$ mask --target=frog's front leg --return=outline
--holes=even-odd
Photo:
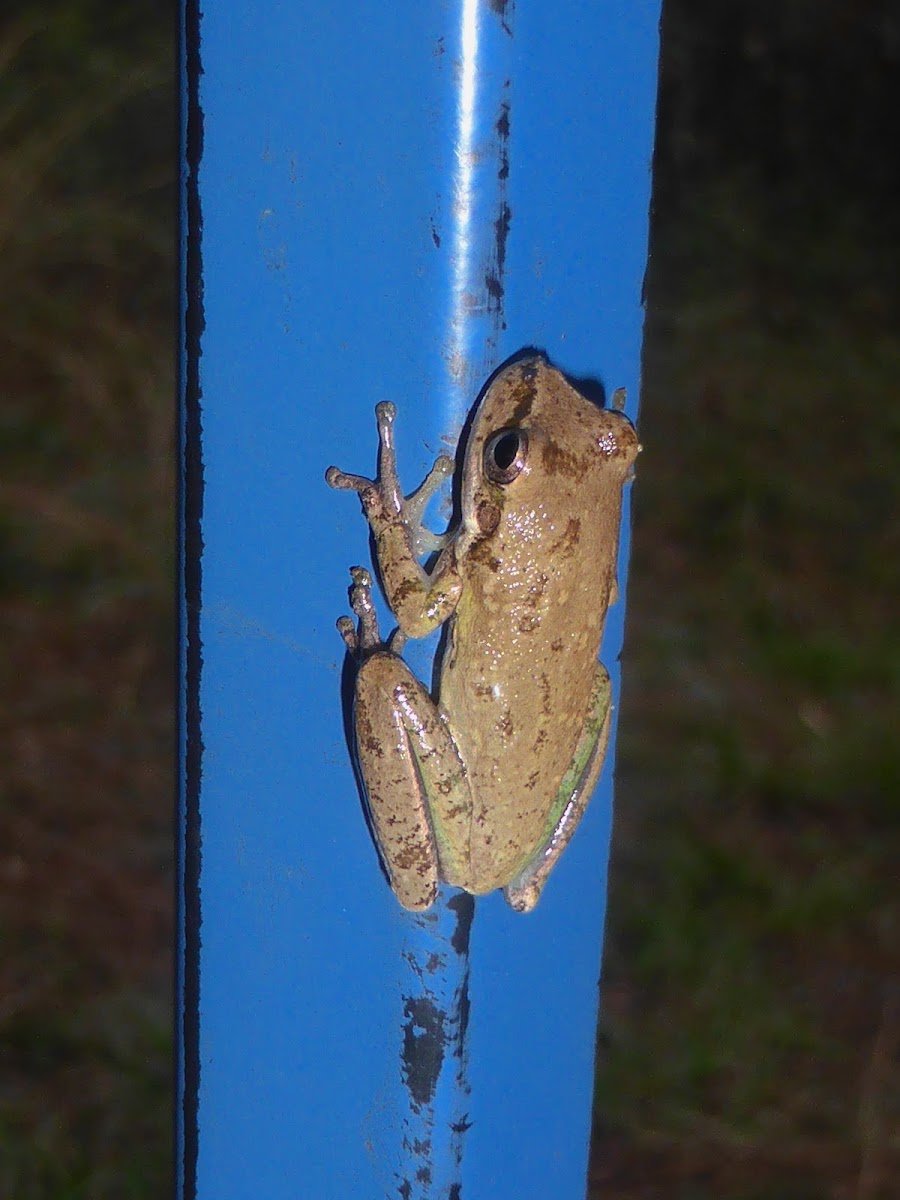
[[[370,593],[371,579],[365,568],[354,568],[351,603],[360,623],[356,631],[350,618],[342,618],[338,625],[351,652],[361,655],[355,686],[354,717],[358,759],[361,768],[374,832],[391,885],[402,907],[412,910],[426,909],[434,902],[439,878],[451,881],[464,875],[462,857],[466,845],[472,806],[467,775],[446,719],[403,660],[380,641]]]
[[[587,717],[569,768],[559,788],[556,802],[551,808],[546,838],[529,862],[504,889],[505,898],[515,910],[522,912],[530,911],[537,902],[547,878],[570,840],[585,810],[602,768],[608,741],[612,711],[610,677],[602,663],[598,663]]]
[[[389,604],[403,632],[412,637],[423,637],[446,621],[456,607],[462,588],[454,546],[446,537],[437,537],[423,526],[422,517],[428,500],[454,469],[453,460],[446,456],[438,457],[423,483],[408,497],[404,497],[397,475],[393,433],[395,405],[385,402],[376,406],[379,441],[379,472],[376,480],[343,472],[332,465],[326,473],[326,481],[334,488],[357,491],[374,536],[379,570]],[[419,562],[424,555],[438,549],[442,551],[430,573]]]

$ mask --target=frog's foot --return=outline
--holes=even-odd
[[[351,567],[351,573],[353,584],[350,590],[350,605],[357,618],[356,627],[351,617],[343,616],[337,620],[337,627],[351,655],[360,658],[383,646],[377,620],[377,616],[372,600],[372,580],[370,572],[365,567]]]
[[[446,455],[441,455],[436,460],[423,481],[414,492],[403,500],[402,508],[404,520],[412,531],[414,552],[418,558],[442,550],[449,540],[449,533],[435,534],[424,525],[423,520],[424,512],[431,498],[454,472],[454,460]]]
[[[454,471],[454,460],[445,454],[438,458],[419,487],[405,498],[398,478],[393,429],[397,410],[391,402],[382,402],[375,407],[379,437],[378,477],[374,480],[358,475],[346,473],[332,465],[326,472],[326,482],[336,489],[357,491],[368,520],[377,532],[379,526],[400,522],[409,530],[413,551],[418,558],[443,548],[448,535],[436,535],[422,524],[424,511],[429,501],[441,485]]]
[[[398,515],[402,512],[403,498],[397,477],[393,435],[393,424],[396,414],[395,406],[387,401],[376,405],[376,413],[379,435],[379,466],[378,477],[374,480],[364,476],[344,472],[333,465],[326,470],[326,482],[335,489],[356,491],[360,496],[365,512],[371,523]]]

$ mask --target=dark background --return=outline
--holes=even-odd
[[[591,1192],[621,1200],[879,1200],[895,1195],[900,1175],[900,965],[898,961],[898,523],[900,444],[898,299],[900,3],[847,0],[665,0],[639,467],[619,748],[617,806]],[[172,881],[175,115],[173,3],[24,3],[0,27],[0,423],[0,607],[5,635],[0,786],[0,1195],[16,1200],[146,1198],[168,1195],[170,1174]]]

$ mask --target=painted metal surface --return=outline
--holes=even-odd
[[[402,913],[385,883],[365,824],[346,744],[346,664],[333,620],[347,609],[348,565],[370,561],[359,508],[323,483],[330,462],[366,473],[374,466],[374,403],[397,402],[400,471],[410,487],[452,439],[490,370],[525,345],[541,348],[566,372],[628,389],[630,414],[637,404],[659,0],[559,0],[554,6],[482,0],[332,6],[247,0],[190,0],[185,13],[184,566],[182,752],[183,793],[179,1195],[213,1200],[264,1197],[582,1197],[592,1098],[594,1037],[610,821],[612,753],[587,815],[533,915],[517,916],[497,895],[476,901],[447,889],[431,914]],[[617,690],[624,603],[611,610],[602,651]],[[425,679],[433,643],[406,655]]]

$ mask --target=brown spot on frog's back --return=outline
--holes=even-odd
[[[520,365],[510,391],[513,404],[510,419],[510,425],[522,425],[530,415],[536,398],[538,369],[544,364],[539,360],[530,360]]]
[[[570,554],[577,549],[580,541],[581,527],[581,519],[576,517],[570,517],[562,534],[550,548],[550,552],[555,555]]]
[[[479,530],[484,534],[489,534],[495,532],[500,520],[500,510],[498,506],[487,500],[483,500],[478,503],[476,514],[476,520]]]
[[[502,564],[494,550],[494,543],[490,536],[486,536],[472,545],[468,555],[470,562],[480,565],[495,573],[501,569]]]
[[[541,615],[537,612],[530,612],[522,615],[518,622],[518,628],[519,632],[526,634],[534,631],[541,625]]]
[[[542,462],[545,472],[549,475],[561,475],[569,478],[578,479],[583,478],[585,471],[585,466],[583,458],[565,449],[552,438],[548,438],[542,448]]]

